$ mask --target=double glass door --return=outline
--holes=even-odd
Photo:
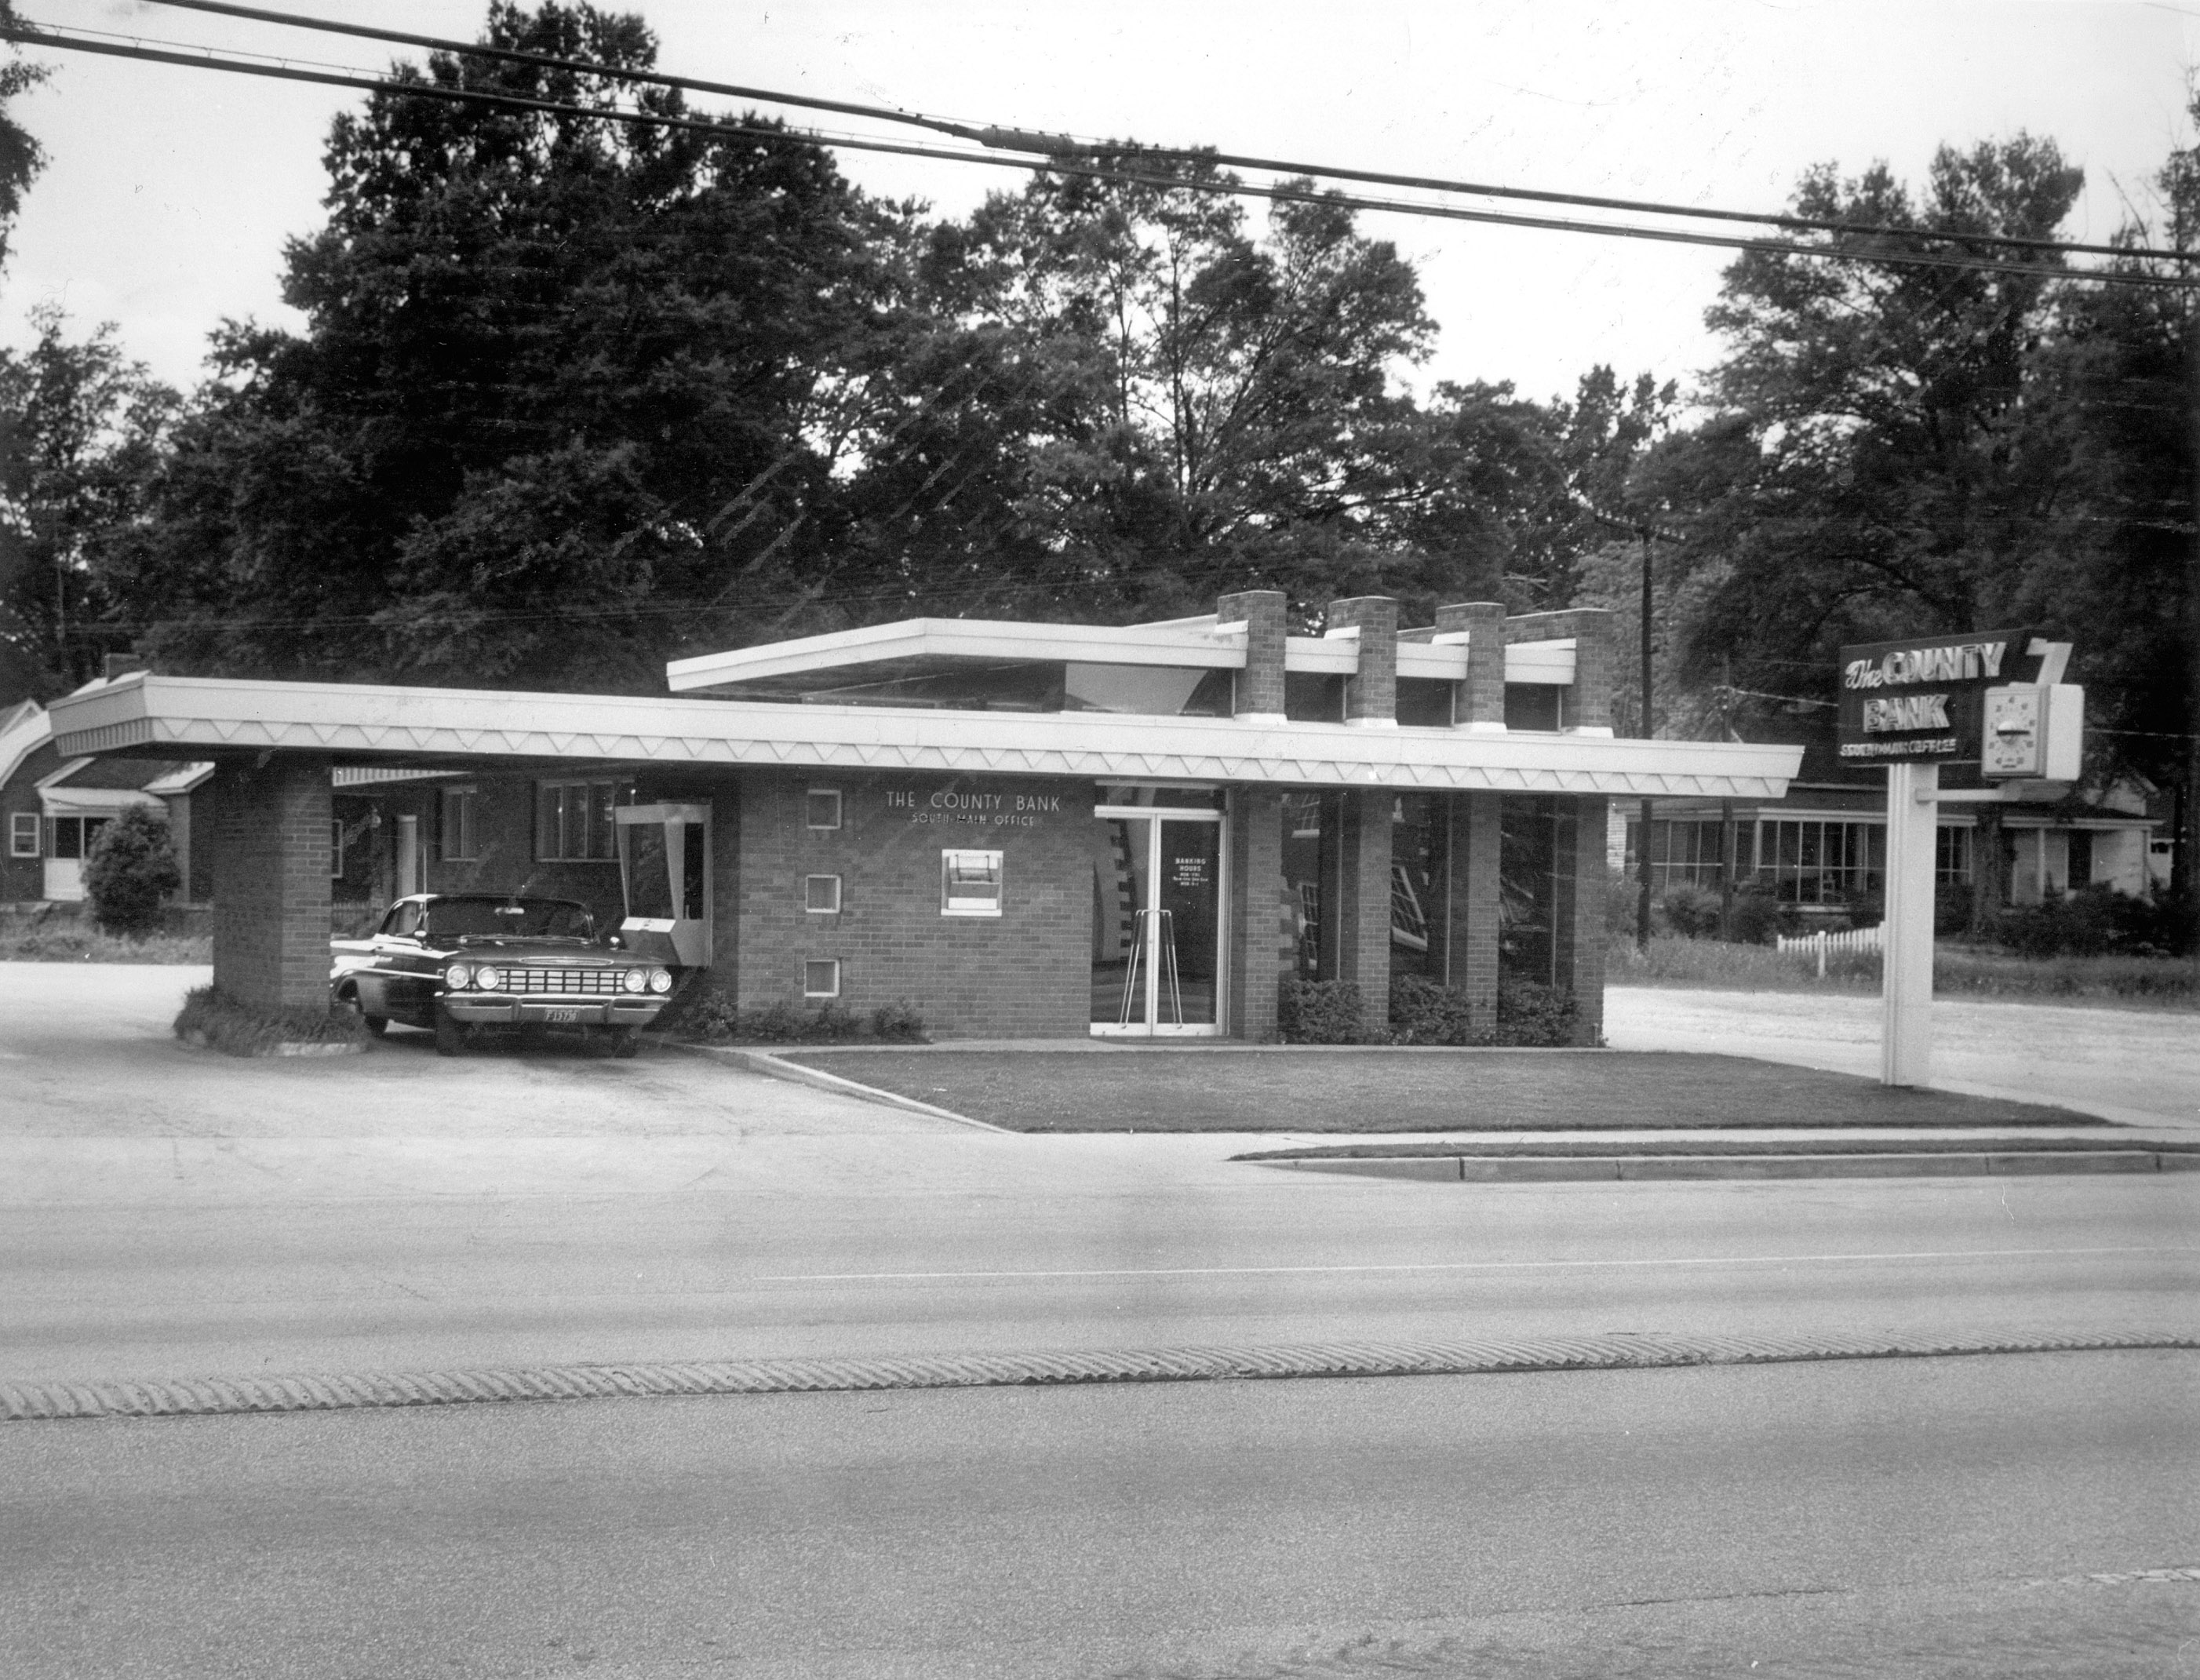
[[[1103,807],[1098,812],[1103,842],[1094,861],[1094,943],[1091,986],[1091,1032],[1106,1036],[1216,1036],[1221,1032],[1222,822],[1220,815],[1114,812]]]

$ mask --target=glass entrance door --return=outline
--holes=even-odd
[[[1091,1032],[1103,1036],[1217,1036],[1222,1030],[1222,825],[1220,815],[1119,814],[1100,810],[1103,844],[1095,862]]]

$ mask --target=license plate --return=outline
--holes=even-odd
[[[551,1024],[576,1024],[581,1019],[581,1011],[576,1009],[554,1009],[547,1012],[547,1019]]]

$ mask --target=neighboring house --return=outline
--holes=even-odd
[[[1883,777],[1842,764],[1822,742],[1806,745],[1801,773],[1777,800],[1659,799],[1651,819],[1650,860],[1653,893],[1678,882],[1719,891],[1725,883],[1730,833],[1735,883],[1759,886],[1806,916],[1833,918],[1877,909],[1884,893],[1885,824]],[[1994,834],[2000,847],[1999,903],[2021,906],[2096,884],[2137,897],[2168,880],[2169,852],[2145,789],[2128,783],[2075,797],[2057,784],[2013,784],[1990,804],[1975,797],[1988,790],[1969,764],[1944,766],[1945,799],[1939,812],[1936,874],[1942,883],[1973,886],[1981,877],[1982,840]],[[1641,844],[1640,805],[1615,802],[1607,835],[1608,862],[1634,877]]]
[[[184,884],[177,897],[181,904],[205,904],[211,897],[213,863],[206,847],[193,846],[194,801],[213,773],[212,763],[61,756],[53,741],[50,715],[37,701],[26,700],[0,716],[0,827],[5,829],[4,855],[0,855],[0,904],[74,903],[83,899],[82,866],[100,827],[132,805],[159,805],[167,816]],[[103,686],[97,682],[77,692],[85,694]]]

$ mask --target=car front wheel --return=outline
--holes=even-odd
[[[436,1047],[438,1054],[446,1057],[462,1056],[467,1051],[469,1034],[468,1027],[451,1016],[447,1009],[438,1006],[435,1019]]]

